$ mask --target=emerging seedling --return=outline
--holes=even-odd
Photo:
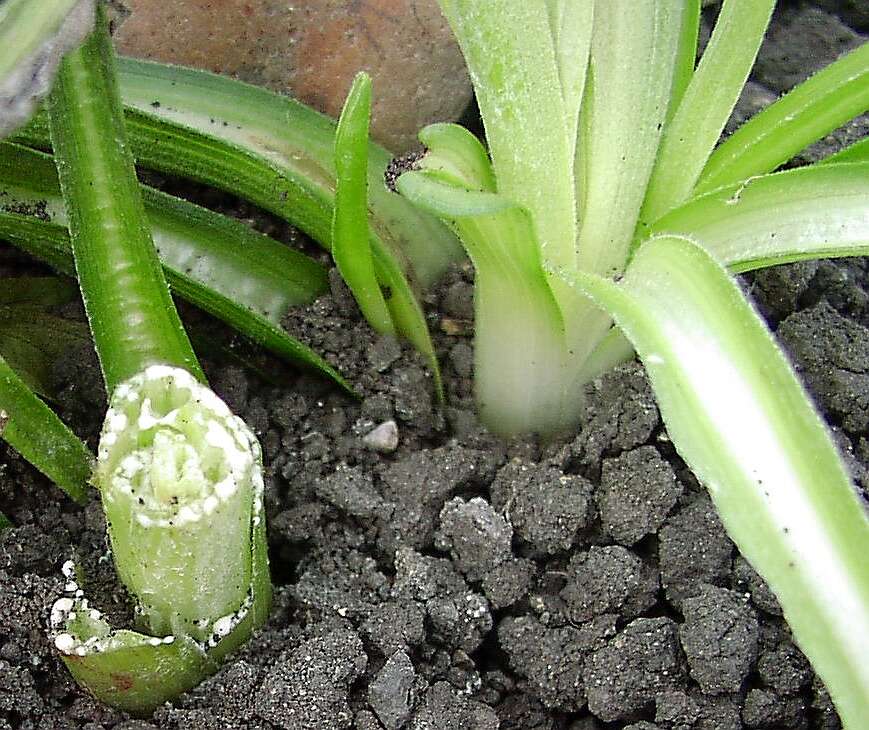
[[[147,712],[195,684],[266,619],[271,595],[266,553],[261,455],[255,436],[208,387],[173,305],[149,231],[131,157],[124,141],[124,126],[114,74],[113,56],[104,16],[100,10],[95,34],[63,61],[50,105],[51,134],[66,206],[77,273],[110,401],[100,442],[94,481],[101,493],[116,568],[135,601],[140,632],[113,628],[88,603],[73,565],[66,565],[68,595],[55,602],[51,617],[55,644],[75,678],[103,701],[136,713]]]

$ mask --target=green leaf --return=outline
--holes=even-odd
[[[0,356],[0,436],[26,459],[61,488],[75,501],[83,503],[87,495],[87,484],[91,473],[93,458],[87,448],[29,388]]]
[[[50,98],[51,140],[57,156],[58,173],[67,210],[78,278],[108,393],[118,384],[152,364],[170,364],[180,366],[205,379],[176,312],[151,237],[131,155],[125,141],[124,121],[114,71],[114,57],[103,9],[98,7],[96,29],[82,47],[69,54],[61,63],[55,88]]]
[[[293,223],[325,246],[330,246],[335,180],[333,164],[334,122],[300,104],[254,87],[209,74],[172,67],[122,60],[125,101],[149,112],[127,110],[126,126],[131,147],[140,164],[203,182],[244,197]],[[425,356],[439,383],[435,353],[427,329],[421,329],[424,317],[406,276],[425,286],[432,283],[461,253],[454,236],[437,220],[415,210],[383,185],[383,174],[391,157],[382,149],[370,144],[369,184],[371,244],[378,281],[393,293],[387,304],[398,329]],[[43,123],[37,119],[18,138],[36,146],[47,142]]]
[[[30,388],[43,397],[53,397],[51,369],[58,358],[88,340],[87,327],[81,323],[58,316],[50,311],[51,308],[68,302],[77,297],[78,291],[73,283],[57,277],[19,277],[2,279],[0,294],[0,353]]]
[[[0,513],[0,534],[4,531],[9,528],[14,527],[13,523],[2,513]]]
[[[426,149],[425,155],[416,163],[415,168],[436,172],[441,172],[446,175],[458,185],[469,189],[495,193],[497,189],[497,182],[487,152],[478,138],[465,128],[455,124],[439,123],[426,126],[419,133],[418,138]]]
[[[787,94],[749,120],[715,150],[705,166],[695,192],[704,193],[719,187],[739,182],[755,175],[771,172],[808,146],[869,108],[869,44],[864,43],[797,86]]]
[[[309,348],[293,338],[268,318],[249,307],[230,298],[219,290],[224,282],[222,278],[209,282],[214,288],[167,266],[165,271],[169,284],[178,295],[233,327],[283,359],[295,364],[313,368],[330,378],[349,393],[354,394],[352,387],[334,368]],[[31,217],[0,212],[0,236],[45,262],[60,272],[73,277],[75,272],[68,235],[66,228]],[[253,286],[245,290],[254,293],[258,290]],[[208,241],[192,239],[206,246]]]
[[[578,268],[607,275],[620,272],[625,264],[668,107],[682,34],[682,26],[685,4],[682,0],[669,0],[626,3],[597,0],[591,54],[590,78],[582,111],[575,172],[580,222]]]
[[[160,258],[166,264],[206,286],[217,289],[238,303],[277,323],[295,306],[309,303],[328,289],[326,269],[311,259],[257,232],[240,222],[145,186],[141,187],[146,213]],[[0,211],[26,212],[62,225],[68,225],[54,163],[51,156],[13,144],[0,142]]]
[[[329,248],[335,187],[334,154],[335,122],[288,97],[207,72],[119,58],[119,79],[127,114],[127,134],[138,164],[208,184],[241,196],[289,221],[324,246]],[[392,156],[385,149],[369,143],[369,169],[370,223],[379,243],[410,268],[409,275],[426,288],[437,280],[449,264],[462,256],[457,240],[440,222],[417,211],[383,185],[383,176]],[[36,119],[19,137],[33,146],[48,146],[47,131],[44,120]]]
[[[3,284],[0,288],[0,307],[10,307],[25,305],[31,305],[45,309],[70,303],[78,297],[78,289],[73,282],[57,277],[27,277],[8,277],[3,279]]]
[[[371,104],[371,83],[368,75],[361,71],[355,78],[344,105],[335,136],[335,167],[338,174],[332,230],[332,254],[340,274],[352,292],[364,316],[374,329],[384,334],[395,334],[395,329],[375,272],[369,239],[367,179],[367,154],[368,132]]]
[[[653,235],[668,234],[690,237],[699,243],[720,262],[736,273],[788,262],[823,257],[866,255],[869,251],[869,162],[813,166],[752,178],[744,183],[723,188],[692,200],[663,217],[652,228]]]
[[[869,698],[869,596],[869,519],[823,424],[767,329],[721,266],[692,241],[668,236],[652,239],[638,251],[620,284],[589,275],[577,275],[576,285],[612,313],[643,359],[671,438],[678,452],[709,491],[730,537],[776,594],[795,639],[825,684],[847,729],[862,728]]]
[[[702,0],[686,0],[681,22],[681,30],[668,112],[668,123],[677,110],[694,74],[696,63]]]
[[[572,156],[574,141],[569,138],[565,107],[546,2],[518,3],[511,0],[440,0],[440,4],[461,47],[471,75],[482,116],[499,192],[528,211],[545,258],[561,266],[573,266],[575,261],[575,228],[576,208],[573,191]]]
[[[578,132],[579,116],[584,90],[592,37],[594,14],[594,0],[547,0],[551,32],[562,94],[570,159],[574,158]]]
[[[648,224],[688,198],[721,134],[744,86],[754,62],[775,5],[775,0],[724,0],[714,31],[677,110],[665,129],[654,170],[651,176],[641,215],[641,223]]]
[[[843,149],[821,160],[817,164],[843,163],[856,162],[869,162],[869,137],[854,143]]]
[[[475,384],[477,404],[481,420],[495,433],[553,432],[563,428],[565,417],[578,405],[565,390],[565,370],[567,350],[563,317],[542,268],[534,230],[527,212],[499,194],[462,189],[445,180],[443,171],[406,172],[397,180],[397,188],[406,197],[429,212],[450,221],[466,247],[475,268]]]

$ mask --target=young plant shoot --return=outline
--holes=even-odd
[[[73,676],[101,700],[135,713],[150,712],[156,705],[193,686],[267,617],[270,598],[262,499],[263,481],[260,449],[253,434],[208,387],[178,318],[148,228],[131,157],[124,141],[124,124],[114,74],[114,61],[105,19],[100,9],[95,34],[63,61],[49,106],[51,130],[80,286],[110,399],[93,479],[102,496],[114,561],[123,582],[134,599],[139,631],[111,628],[84,597],[74,565],[64,565],[68,595],[55,603],[51,617],[54,640]]]
[[[813,257],[864,254],[869,250],[869,166],[862,146],[827,164],[778,173],[772,171],[815,140],[869,108],[869,43],[862,46],[777,102],[713,152],[750,71],[774,6],[774,0],[725,0],[706,50],[695,69],[700,0],[553,0],[519,3],[508,0],[439,0],[471,70],[489,149],[456,125],[433,125],[419,133],[427,152],[414,169],[399,176],[396,189],[420,207],[439,216],[457,232],[475,265],[475,384],[480,416],[491,430],[506,435],[530,432],[549,434],[574,426],[581,414],[584,386],[608,367],[633,356],[632,344],[646,366],[674,446],[707,488],[733,541],[775,592],[796,639],[824,681],[848,730],[865,727],[869,704],[869,518],[818,415],[766,328],[724,268],[740,271]]]

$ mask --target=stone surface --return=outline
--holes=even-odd
[[[295,4],[276,0],[176,0],[122,0],[114,3],[123,19],[115,35],[118,50],[126,55],[201,68],[288,93],[336,118],[356,71],[367,70],[373,78],[373,137],[398,154],[416,145],[416,131],[430,122],[458,120],[471,98],[470,84],[460,52],[435,0],[307,0]]]
[[[397,651],[375,676],[368,687],[368,701],[380,721],[387,730],[398,730],[405,725],[410,716],[415,698],[415,674],[413,664],[405,652]]]

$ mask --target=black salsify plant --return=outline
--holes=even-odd
[[[102,432],[93,479],[102,499],[115,567],[135,602],[138,631],[112,628],[88,602],[72,561],[64,565],[67,595],[56,601],[50,614],[54,643],[74,677],[99,698],[133,712],[144,713],[195,684],[267,618],[271,597],[266,545],[261,452],[255,436],[208,387],[174,307],[150,233],[130,153],[124,143],[125,131],[115,78],[113,52],[104,14],[98,9],[95,32],[63,61],[49,103],[51,135],[67,212],[77,275],[110,401]]]

